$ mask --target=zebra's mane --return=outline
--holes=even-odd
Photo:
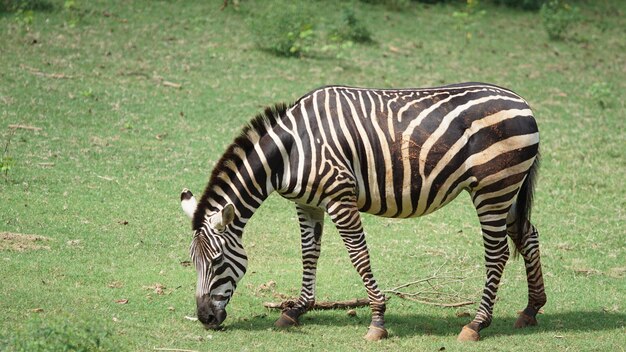
[[[261,137],[265,136],[270,129],[275,126],[280,119],[285,116],[287,110],[291,107],[284,103],[279,103],[272,106],[266,107],[263,113],[259,113],[244,126],[240,133],[229,146],[213,168],[208,184],[199,202],[192,222],[193,230],[199,229],[203,223],[206,209],[210,207],[209,200],[215,193],[214,189],[220,186],[223,190],[226,181],[219,176],[230,169],[227,165],[230,163],[237,165],[241,162],[241,154],[246,155],[253,149],[255,144]]]

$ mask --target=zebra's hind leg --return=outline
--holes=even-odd
[[[375,341],[383,339],[387,337],[388,333],[384,326],[384,315],[386,307],[385,302],[385,297],[378,288],[377,284],[372,272],[369,254],[359,212],[356,206],[353,202],[336,202],[328,205],[328,212],[331,218],[339,232],[341,237],[348,252],[351,262],[361,277],[366,289],[372,312],[372,319],[367,333],[364,337],[366,340]]]
[[[514,325],[515,328],[520,328],[537,325],[536,316],[541,307],[545,306],[546,298],[540,258],[538,231],[529,221],[525,221],[523,228],[523,235],[515,237],[511,236],[513,238],[519,253],[523,256],[526,270],[528,287],[528,303],[526,307],[520,314]],[[514,224],[509,223],[508,230],[510,235],[516,232]]]
[[[457,339],[460,341],[478,341],[480,337],[479,331],[489,326],[492,320],[492,312],[502,274],[509,256],[509,249],[507,241],[506,222],[507,213],[511,204],[494,204],[483,207],[485,208],[477,207],[483,235],[483,240],[485,251],[486,281],[481,301],[475,318],[468,324],[464,326]]]
[[[324,211],[320,208],[297,204],[296,207],[300,226],[303,270],[302,285],[299,299],[294,306],[284,309],[279,319],[275,322],[275,326],[281,328],[293,326],[299,324],[299,317],[308,311],[315,304],[315,289],[317,262],[320,255],[321,245],[321,239],[323,228]]]

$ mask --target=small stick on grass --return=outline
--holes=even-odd
[[[197,352],[199,351],[186,349],[168,348],[162,348],[154,347],[153,350],[158,351],[167,351],[184,352]]]
[[[166,87],[169,87],[179,89],[182,87],[182,84],[172,82],[163,80],[165,81],[162,81],[162,85]]]
[[[28,125],[16,124],[10,124],[12,125],[8,125],[8,128],[16,130],[17,129],[21,129],[35,131],[40,131],[43,129],[41,128]]]
[[[62,73],[47,73],[43,72],[38,69],[21,64],[20,67],[28,71],[32,74],[39,76],[49,78],[60,79],[73,78],[70,76],[68,76]]]
[[[105,176],[96,175],[97,177],[107,181],[115,181],[115,179],[113,177]]]

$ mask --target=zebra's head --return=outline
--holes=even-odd
[[[241,241],[241,237],[231,226],[235,216],[234,205],[226,204],[223,208],[206,215],[201,227],[195,230],[193,239],[190,248],[191,257],[196,267],[197,277],[196,297],[198,318],[207,329],[218,329],[227,316],[225,309],[234,292],[239,281],[245,273],[247,265],[247,257]],[[184,189],[181,195],[181,206],[188,216],[193,217],[196,209],[197,203],[190,190]]]

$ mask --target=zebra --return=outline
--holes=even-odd
[[[267,108],[248,123],[215,165],[206,188],[199,201],[187,188],[181,194],[181,206],[192,220],[193,238],[189,251],[197,272],[196,300],[198,317],[206,329],[218,329],[226,318],[226,307],[247,267],[247,257],[242,242],[244,226],[267,197],[274,191],[295,203],[300,228],[303,272],[300,295],[293,307],[285,309],[275,323],[278,328],[299,325],[299,317],[313,307],[315,300],[316,269],[320,252],[325,213],[329,216],[342,238],[352,263],[362,280],[370,303],[371,321],[364,339],[377,340],[388,337],[384,322],[386,301],[374,278],[360,212],[391,218],[408,218],[426,215],[446,205],[465,189],[469,193],[480,222],[485,252],[486,280],[481,300],[474,319],[463,327],[457,339],[461,341],[478,341],[481,330],[490,325],[499,282],[510,254],[507,237],[511,238],[516,253],[522,254],[527,274],[528,303],[514,324],[518,328],[537,325],[536,315],[546,302],[540,259],[538,232],[530,219],[534,188],[539,162],[539,131],[532,112],[525,100],[510,90],[490,84],[470,82],[439,87],[418,89],[374,89],[343,86],[327,86],[311,91],[290,105],[280,104]]]

